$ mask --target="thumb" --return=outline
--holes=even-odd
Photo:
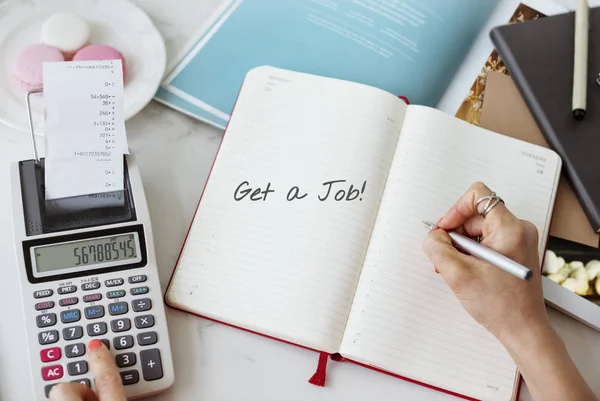
[[[471,274],[469,266],[471,264],[470,257],[457,250],[452,244],[450,236],[441,228],[430,233],[425,239],[423,243],[423,250],[426,255],[433,263],[436,268],[440,272],[447,283],[452,287],[453,283],[465,278]]]

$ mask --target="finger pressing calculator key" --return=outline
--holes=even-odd
[[[166,319],[156,262],[150,221],[137,168],[129,164],[127,155],[127,168],[125,197],[120,199],[122,206],[112,205],[109,212],[101,209],[80,219],[68,220],[68,214],[47,217],[43,195],[35,192],[44,186],[34,180],[29,191],[21,192],[23,177],[37,177],[39,166],[29,160],[13,166],[13,216],[20,220],[15,223],[16,262],[21,288],[30,375],[33,390],[32,401],[46,401],[52,387],[59,383],[79,382],[96,389],[90,362],[88,345],[93,338],[102,341],[112,355],[119,370],[128,400],[167,390],[175,380]],[[38,215],[42,220],[36,222],[28,220]]]

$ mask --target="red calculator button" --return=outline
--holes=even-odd
[[[58,360],[61,358],[61,349],[58,347],[52,347],[54,348],[49,348],[41,350],[40,353],[41,358],[42,362],[50,362]]]
[[[43,380],[47,381],[54,380],[62,378],[64,373],[63,371],[63,367],[60,365],[56,365],[52,366],[42,367],[42,374]]]

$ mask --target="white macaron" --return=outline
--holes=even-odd
[[[64,54],[66,59],[70,59],[76,52],[87,44],[90,39],[91,33],[91,28],[87,21],[78,15],[67,12],[61,12],[53,15],[46,21],[42,27],[41,34],[41,39],[43,43],[58,48]]]

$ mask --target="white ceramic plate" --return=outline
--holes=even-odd
[[[64,11],[74,12],[89,21],[92,27],[91,43],[99,43],[111,46],[118,50],[125,56],[126,68],[124,114],[126,120],[138,113],[154,96],[164,75],[166,66],[166,51],[163,39],[149,17],[134,4],[126,0],[32,0],[28,1],[10,0],[0,2],[0,120],[6,124],[23,131],[29,131],[25,100],[26,92],[13,79],[12,68],[15,57],[23,47],[41,41],[41,26],[54,13]],[[43,97],[35,94],[32,98],[33,120],[36,134],[43,134]]]

